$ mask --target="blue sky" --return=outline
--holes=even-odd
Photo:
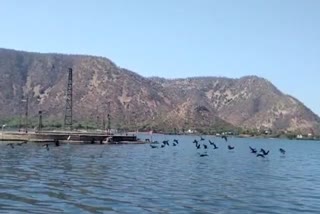
[[[283,92],[294,96],[303,102],[316,113],[320,116],[320,98],[318,94],[320,87],[320,1],[316,0],[211,0],[42,0],[0,0],[0,47],[39,52],[50,52],[88,54],[108,57],[120,66],[134,71],[144,76],[159,76],[169,78],[197,76],[215,76],[238,77],[246,75],[256,75],[266,78],[275,84]]]

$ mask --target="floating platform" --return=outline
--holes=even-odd
[[[48,142],[59,142],[64,143],[62,142],[75,143],[88,143],[95,144],[93,143],[110,144],[127,144],[144,143],[143,141],[139,141],[135,135],[112,135],[103,133],[85,132],[56,132],[52,131],[50,132],[30,132],[26,133],[22,132],[5,132],[1,133],[0,138],[1,141],[17,141],[22,142],[20,141],[41,142],[43,143]]]

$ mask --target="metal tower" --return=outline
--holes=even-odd
[[[67,129],[72,130],[72,121],[73,123],[72,116],[72,87],[73,83],[72,76],[72,68],[69,68],[68,81],[67,87],[66,102],[65,114],[64,123],[64,128]]]

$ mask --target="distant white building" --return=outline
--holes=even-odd
[[[303,135],[299,134],[301,135],[297,135],[296,138],[298,139],[302,139],[303,137]]]
[[[190,134],[194,133],[194,131],[190,129],[186,132]]]

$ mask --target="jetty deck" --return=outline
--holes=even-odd
[[[103,133],[87,132],[62,132],[48,131],[46,132],[30,132],[26,133],[22,132],[5,132],[1,133],[0,138],[1,141],[19,141],[42,142],[54,142],[59,141],[59,142],[82,143],[108,143],[112,144],[112,143],[116,144],[121,143],[144,143],[139,141],[135,135],[116,135]]]

